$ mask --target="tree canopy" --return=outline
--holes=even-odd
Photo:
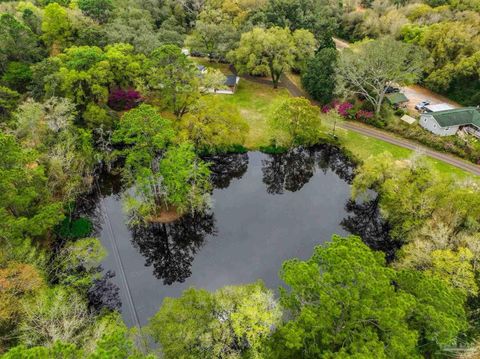
[[[269,74],[272,79],[274,88],[277,88],[282,74],[292,68],[301,67],[301,63],[313,55],[316,46],[316,42],[314,36],[309,31],[300,29],[292,33],[289,29],[274,27],[267,29],[256,27],[250,31],[242,34],[238,48],[229,53],[229,57],[235,65],[238,71],[255,75],[262,75]]]

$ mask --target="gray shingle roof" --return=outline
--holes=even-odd
[[[229,86],[230,87],[234,87],[236,84],[236,80],[237,76],[233,75],[227,75],[226,78],[225,85]]]

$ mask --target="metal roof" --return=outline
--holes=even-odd
[[[401,103],[407,102],[409,101],[407,97],[403,93],[399,92],[395,93],[393,93],[386,95],[387,101],[392,105],[400,104]]]
[[[424,106],[424,109],[429,112],[436,112],[450,110],[456,108],[446,103],[442,103],[440,104],[428,105]]]
[[[466,108],[452,109],[443,111],[428,113],[428,115],[434,117],[438,124],[442,127],[454,126],[467,125],[472,124],[479,128],[480,128],[480,112],[474,107],[468,107]]]
[[[225,85],[226,85],[230,87],[234,87],[236,85],[237,81],[237,76],[235,75],[228,75],[226,76]]]

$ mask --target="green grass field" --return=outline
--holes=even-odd
[[[290,96],[286,89],[274,89],[264,85],[241,79],[238,86],[237,91],[234,95],[217,95],[221,101],[237,106],[241,114],[249,125],[249,133],[246,140],[245,146],[251,149],[257,149],[262,146],[268,145],[269,141],[267,130],[267,118],[282,101]]]
[[[248,123],[250,127],[249,134],[246,140],[245,146],[250,149],[255,150],[264,145],[268,145],[269,141],[267,127],[267,119],[282,101],[290,96],[286,89],[274,89],[270,86],[249,81],[242,78],[239,83],[237,91],[234,95],[212,95],[217,97],[222,101],[237,106],[241,114]],[[413,151],[376,139],[353,132],[337,128],[337,134],[342,145],[353,154],[361,160],[363,160],[373,155],[377,155],[386,151],[391,153],[396,159],[403,159],[412,156]],[[469,173],[446,163],[428,157],[428,161],[440,172],[445,175],[452,175],[458,178],[466,178],[471,176]],[[227,65],[221,64],[211,63],[203,59],[195,59],[195,61],[204,65],[217,68],[226,74],[230,73]],[[331,132],[332,123],[324,123],[326,132]]]

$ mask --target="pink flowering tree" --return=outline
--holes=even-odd
[[[135,90],[131,89],[117,89],[111,90],[108,101],[108,106],[114,110],[118,111],[122,111],[129,110],[133,108],[138,106],[142,101],[142,97],[141,97],[140,93]]]

